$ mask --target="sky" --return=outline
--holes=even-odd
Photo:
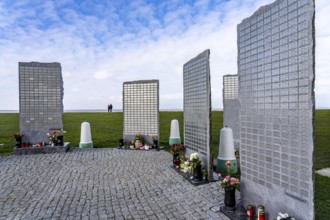
[[[64,97],[63,101],[65,110],[80,109],[106,109],[108,104],[112,103],[115,109],[122,109],[122,90],[123,82],[138,80],[160,79],[160,109],[183,109],[183,64],[206,49],[211,49],[210,60],[212,104],[212,109],[222,109],[222,76],[228,74],[237,74],[237,26],[243,19],[252,15],[259,7],[274,2],[274,0],[152,0],[19,0],[0,0],[0,110],[19,110],[18,62],[61,62],[64,85]],[[316,0],[316,66],[315,91],[317,108],[330,108],[330,53],[330,0]]]

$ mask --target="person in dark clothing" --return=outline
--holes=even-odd
[[[109,111],[112,112],[113,107],[111,103],[109,106]]]

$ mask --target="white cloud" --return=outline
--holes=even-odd
[[[182,108],[182,67],[184,63],[206,49],[211,49],[211,77],[213,108],[222,108],[222,75],[237,73],[237,53],[236,26],[244,18],[249,16],[261,6],[273,2],[273,0],[254,1],[254,0],[229,1],[216,3],[214,8],[208,9],[208,5],[215,1],[196,1],[195,6],[181,3],[177,1],[167,1],[157,5],[152,5],[142,1],[136,1],[118,10],[116,3],[105,2],[104,5],[89,5],[87,1],[77,5],[69,0],[54,2],[46,1],[37,7],[30,7],[27,3],[23,6],[5,7],[4,3],[0,3],[0,77],[0,92],[7,95],[1,97],[0,109],[18,109],[18,73],[17,66],[19,61],[61,62],[64,81],[64,103],[65,109],[93,109],[104,108],[112,101],[114,108],[121,108],[122,82],[127,81],[145,79],[160,79],[160,99],[161,109]],[[316,4],[316,34],[317,38],[316,57],[316,105],[330,107],[327,97],[330,93],[327,89],[329,68],[328,50],[330,46],[329,31],[327,21],[330,5],[327,0],[318,0]],[[98,15],[92,14],[93,10],[98,11]]]

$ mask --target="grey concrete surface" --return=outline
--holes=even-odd
[[[184,141],[183,141],[186,148],[185,154],[189,157],[193,153],[197,152],[202,163],[208,172],[208,179],[212,179],[212,175],[211,142],[211,108],[212,110],[211,101],[211,92],[210,69],[210,50],[207,49],[191,59],[183,65],[183,72],[184,114]]]
[[[314,136],[314,120],[315,100],[314,91],[315,69],[315,35],[314,31],[315,7],[315,0],[278,0],[271,4],[263,6],[251,16],[243,20],[237,27],[238,35],[238,64],[240,103],[240,136],[241,194],[244,208],[249,204],[263,204],[268,215],[266,219],[273,219],[277,217],[279,212],[288,213],[297,219],[308,220],[315,218],[314,207],[314,176],[313,172]]]
[[[28,142],[35,144],[42,142],[49,142],[49,139],[47,135],[51,129],[59,129],[63,128],[62,116],[63,112],[63,100],[64,92],[62,72],[61,64],[56,62],[51,63],[29,62],[19,62],[19,117],[20,133],[24,133],[23,142]]]
[[[218,182],[197,186],[193,186],[174,170],[170,166],[172,162],[172,155],[163,151],[142,151],[110,149],[75,149],[65,154],[46,154],[0,157],[0,219],[229,219],[219,212],[219,207],[223,202],[224,194]]]

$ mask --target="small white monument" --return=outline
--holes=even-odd
[[[90,124],[87,122],[83,122],[81,125],[81,131],[80,142],[79,147],[82,148],[93,148],[92,138],[91,135],[91,131]]]
[[[231,174],[237,173],[237,163],[235,155],[234,144],[233,133],[232,129],[226,126],[220,130],[220,136],[219,153],[217,161],[217,172],[228,174],[228,171]],[[228,168],[226,165],[226,161],[231,161],[231,165],[228,170]]]
[[[180,132],[179,127],[179,123],[177,119],[173,119],[171,122],[171,127],[169,141],[169,145],[177,144],[181,144]]]

